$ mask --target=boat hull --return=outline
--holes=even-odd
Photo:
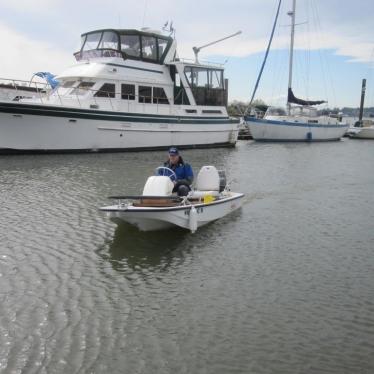
[[[192,205],[160,208],[161,207],[139,207],[119,205],[114,205],[101,208],[99,209],[106,213],[109,218],[115,223],[126,222],[135,226],[142,231],[150,231],[163,230],[177,226],[186,229],[191,229],[191,213]],[[206,204],[201,203],[193,205],[196,211],[192,213],[196,215],[196,228],[200,227],[225,216],[230,213],[236,210],[242,206],[244,194],[230,192],[229,197]]]
[[[226,117],[190,117],[143,114],[92,110],[41,105],[32,105],[1,102],[0,107],[0,152],[4,153],[55,152],[122,151],[152,149],[159,149],[174,145],[182,148],[192,147],[235,146],[238,134],[238,121],[234,121]]]
[[[368,126],[370,127],[355,128],[353,129],[354,131],[348,133],[348,136],[352,138],[367,139],[374,139],[374,126]]]
[[[256,119],[254,118],[247,121],[251,134],[254,140],[261,141],[296,141],[300,142],[323,141],[332,141],[341,139],[347,130],[349,126],[344,124],[317,124],[299,123],[282,121],[278,121],[262,119]]]

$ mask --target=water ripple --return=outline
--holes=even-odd
[[[374,372],[374,305],[372,248],[374,241],[373,187],[374,176],[370,173],[374,152],[369,142],[346,142],[306,145],[240,143],[235,150],[191,150],[183,153],[196,169],[204,164],[215,164],[228,170],[228,179],[237,179],[233,188],[246,192],[246,201],[241,210],[191,234],[182,230],[151,233],[143,233],[125,224],[116,226],[97,210],[107,195],[119,193],[137,193],[142,187],[145,177],[165,155],[161,152],[95,155],[24,156],[0,158],[0,373],[115,373],[119,372],[144,373],[365,373]],[[351,154],[357,155],[361,161],[359,166]]]

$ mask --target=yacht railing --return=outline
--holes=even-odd
[[[13,79],[5,78],[0,78],[0,91],[2,91],[2,95],[0,97],[5,96],[8,100],[17,101],[25,96],[25,92],[29,92],[32,97],[36,96],[41,99],[52,89],[48,84],[43,82],[29,81]],[[14,90],[14,94],[12,96],[11,93],[12,91],[7,90]]]
[[[175,62],[179,62],[190,65],[201,65],[215,67],[223,68],[225,64],[223,63],[218,63],[210,61],[204,60],[200,60],[199,58],[199,64],[196,64],[196,61],[193,59],[183,58],[179,58],[174,61]]]

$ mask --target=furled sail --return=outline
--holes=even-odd
[[[291,88],[288,88],[288,103],[292,103],[300,105],[318,105],[324,103],[326,103],[327,102],[322,100],[318,101],[309,101],[297,98],[294,94]]]

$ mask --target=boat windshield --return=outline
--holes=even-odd
[[[99,57],[118,57],[143,60],[149,62],[162,63],[172,42],[172,38],[162,35],[134,30],[99,30],[82,35],[82,43],[80,51],[74,54],[77,60]]]
[[[266,116],[286,116],[286,112],[285,109],[278,107],[269,107],[266,112]]]

